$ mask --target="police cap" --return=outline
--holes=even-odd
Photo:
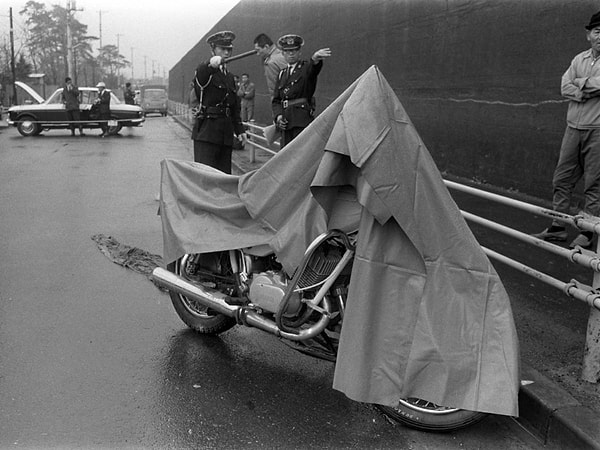
[[[220,31],[208,37],[207,42],[211,47],[233,48],[233,43],[232,43],[235,38],[235,34],[230,31]]]
[[[278,39],[278,46],[283,50],[294,50],[299,49],[303,46],[304,42],[301,36],[292,34],[288,34],[283,36]]]

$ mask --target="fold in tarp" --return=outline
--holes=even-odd
[[[340,96],[311,125],[260,169],[236,178],[194,163],[166,160],[162,163],[161,207],[164,239],[164,258],[168,262],[184,254],[269,244],[288,273],[294,272],[311,240],[331,227],[353,229],[360,222],[357,247],[334,377],[334,387],[357,401],[395,406],[399,398],[416,397],[446,406],[507,415],[518,415],[517,397],[519,385],[518,344],[509,299],[496,272],[474,238],[448,192],[438,170],[396,95],[374,65]]]

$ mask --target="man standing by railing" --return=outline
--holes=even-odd
[[[254,107],[255,87],[254,83],[250,82],[248,73],[244,73],[241,77],[241,81],[239,85],[237,94],[241,100],[241,118],[242,122],[246,122],[253,121],[254,111]]]
[[[569,100],[566,128],[553,178],[553,210],[569,214],[571,196],[577,182],[583,177],[585,200],[583,214],[600,216],[600,11],[591,17],[589,24],[585,27],[587,39],[592,47],[576,56],[562,78],[561,95]],[[555,220],[550,227],[532,236],[549,241],[566,241],[568,234],[564,224]],[[571,249],[577,246],[585,248],[592,247],[593,231],[582,231],[570,244]]]
[[[315,104],[313,96],[316,89],[318,75],[322,68],[324,59],[332,55],[329,48],[320,49],[314,53],[309,61],[301,60],[301,48],[304,43],[302,37],[295,35],[284,35],[277,41],[289,66],[281,71],[276,82],[272,104],[273,117],[275,123],[282,133],[281,142],[281,148],[293,140],[313,120]]]

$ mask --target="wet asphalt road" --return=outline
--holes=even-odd
[[[156,213],[161,161],[165,157],[192,159],[189,134],[169,118],[149,117],[143,129],[123,130],[120,137],[101,139],[88,131],[88,136],[71,138],[68,132],[53,131],[37,138],[22,138],[15,129],[0,128],[0,375],[0,448],[291,448],[528,449],[542,447],[510,419],[492,416],[466,430],[445,434],[420,433],[391,422],[373,407],[351,401],[332,389],[333,364],[294,352],[270,335],[240,326],[218,337],[199,336],[187,330],[171,306],[169,298],[143,276],[110,262],[96,247],[90,236],[103,232],[123,243],[158,254],[162,253],[161,226]]]

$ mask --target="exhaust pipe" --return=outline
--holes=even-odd
[[[230,305],[224,300],[228,297],[219,291],[202,287],[191,283],[177,275],[160,267],[153,269],[151,278],[157,285],[170,291],[184,296],[198,302],[207,307],[217,312],[236,319],[238,323],[257,328],[283,338],[295,341],[300,341],[315,337],[323,331],[329,322],[330,318],[327,314],[323,314],[319,320],[312,326],[301,330],[296,334],[282,331],[275,322],[259,314],[252,309],[235,305]],[[331,311],[331,304],[326,296],[323,300],[323,306],[326,311]]]
[[[240,306],[231,305],[227,304],[225,300],[227,296],[219,291],[205,288],[201,286],[191,283],[177,275],[160,267],[156,267],[152,272],[151,279],[158,285],[168,290],[179,294],[199,302],[205,306],[217,312],[236,319]]]

